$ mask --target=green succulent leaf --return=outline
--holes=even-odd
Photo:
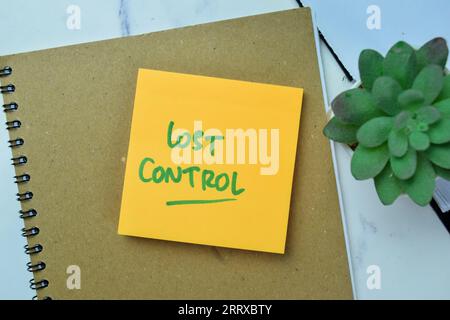
[[[421,206],[425,206],[429,204],[432,199],[435,188],[435,183],[436,175],[432,164],[425,158],[419,155],[418,159],[416,172],[412,178],[408,180],[401,181],[404,190],[415,203]]]
[[[408,138],[406,134],[402,131],[396,130],[392,130],[389,135],[388,140],[388,145],[389,151],[393,156],[400,157],[404,156],[405,154],[408,150]]]
[[[347,144],[352,144],[357,142],[356,134],[358,129],[358,127],[354,125],[344,123],[337,118],[333,117],[324,128],[323,132],[325,136],[334,141]]]
[[[376,79],[372,89],[372,94],[378,107],[379,108],[388,114],[392,116],[398,114],[401,110],[398,101],[398,97],[402,91],[401,85],[397,81],[390,77],[383,76]]]
[[[366,90],[357,88],[346,91],[342,93],[333,100],[332,105],[333,112],[338,119],[345,123],[356,125],[360,125],[373,118],[382,115],[382,112],[376,108],[372,95]]]
[[[419,69],[421,69],[428,65],[433,64],[439,65],[444,68],[446,64],[449,51],[447,44],[445,39],[441,38],[435,38],[428,42],[419,49],[416,54],[418,63]]]
[[[424,123],[430,125],[437,122],[438,121],[442,118],[441,112],[436,108],[432,106],[421,107],[416,113],[417,114],[417,118],[419,121]]]
[[[353,155],[351,162],[351,171],[353,176],[358,180],[363,180],[373,178],[379,174],[384,168],[389,159],[389,152],[386,144],[378,147],[372,148],[367,148],[361,145],[358,146]]]
[[[395,201],[402,193],[402,189],[390,166],[386,164],[386,166],[382,172],[374,178],[375,185],[377,193],[381,201],[385,205],[389,205],[395,202]]]
[[[370,120],[360,127],[357,133],[357,139],[360,144],[366,147],[370,148],[379,146],[387,141],[390,132],[393,126],[393,118],[389,117],[378,117]]]
[[[423,70],[419,73],[414,82],[412,88],[421,92],[424,96],[425,100],[425,104],[430,104],[439,96],[442,89],[443,85],[444,76],[442,67],[435,65],[429,65],[422,69]]]
[[[361,78],[363,85],[367,90],[371,91],[375,80],[383,74],[383,61],[384,59],[382,55],[374,50],[368,49],[362,51],[359,58],[359,69]]]
[[[432,145],[427,149],[425,153],[428,159],[436,165],[441,167],[445,169],[450,169],[450,144],[448,143],[446,144],[436,145]]]
[[[437,100],[440,101],[446,99],[450,99],[450,74],[444,78],[443,85],[443,87],[439,96]]]
[[[427,134],[419,131],[414,131],[416,132],[412,132],[409,136],[409,143],[415,150],[419,151],[423,151],[429,148],[430,144],[430,140]]]
[[[442,115],[446,117],[450,117],[450,98],[438,102],[434,104],[434,108],[435,107],[439,110]]]
[[[408,44],[406,42],[400,41],[393,46],[388,52],[383,64],[384,75],[390,76],[399,82],[403,89],[410,88],[418,72],[417,60],[415,50]]]
[[[437,175],[446,180],[450,181],[450,170],[446,169],[440,167],[435,165],[434,168]]]
[[[395,128],[398,130],[404,129],[412,118],[413,114],[411,112],[407,111],[402,111],[402,112],[398,114],[395,118],[394,123]]]
[[[409,89],[404,91],[399,95],[398,100],[399,103],[402,108],[403,109],[407,110],[414,111],[425,105],[425,98],[422,92],[418,90],[413,89]]]
[[[428,133],[431,143],[438,144],[443,144],[449,142],[450,142],[450,118],[444,118],[442,120],[430,127]]]
[[[414,149],[410,148],[407,152],[403,157],[399,157],[391,156],[390,162],[392,170],[396,177],[402,180],[410,179],[414,174],[416,170],[417,164],[417,153]]]

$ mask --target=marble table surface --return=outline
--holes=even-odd
[[[429,207],[419,209],[404,197],[394,205],[388,208],[380,205],[371,182],[354,181],[350,173],[349,166],[350,154],[342,146],[332,144],[341,199],[342,214],[355,299],[381,299],[450,298],[450,236]],[[149,0],[99,0],[95,1],[81,0],[44,0],[38,1],[16,0],[0,0],[0,28],[3,36],[0,55],[10,54],[91,41],[137,34],[244,16],[294,8],[298,7],[296,0]],[[0,299],[30,299],[34,294],[28,287],[29,274],[25,269],[27,258],[23,253],[24,240],[19,236],[22,222],[17,216],[18,205],[14,199],[16,191],[11,185],[13,170],[9,164],[10,153],[6,145],[7,135],[6,130],[0,130],[0,243],[2,284],[0,288]],[[321,43],[323,67],[329,100],[351,86],[326,47]],[[33,75],[37,82],[40,75]],[[72,20],[78,16],[81,20]]]

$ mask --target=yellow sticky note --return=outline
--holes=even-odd
[[[123,235],[277,253],[284,253],[302,103],[303,89],[281,86],[151,70],[140,69],[138,75],[118,232]]]

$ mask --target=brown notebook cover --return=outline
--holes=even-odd
[[[23,123],[20,129],[10,130],[11,139],[22,137],[25,142],[24,146],[13,149],[14,156],[26,155],[29,162],[16,168],[17,174],[30,173],[31,182],[19,185],[20,192],[32,191],[35,197],[22,203],[23,210],[34,208],[39,212],[36,217],[25,220],[26,227],[39,226],[40,234],[29,238],[29,245],[42,244],[44,251],[30,256],[33,263],[45,261],[46,269],[34,273],[35,281],[47,279],[50,285],[38,291],[38,298],[49,296],[55,299],[127,298],[184,299],[269,299],[352,298],[352,293],[341,221],[329,145],[321,133],[326,118],[310,9],[297,9],[118,39],[0,57],[0,66],[12,66],[13,74],[1,80],[15,84],[16,92],[4,96],[5,104],[14,101],[20,106],[17,112],[7,112],[8,121],[18,119]],[[138,68],[145,68],[291,86],[304,88],[304,99],[285,255],[271,254],[122,236],[117,234],[118,221],[135,88]],[[66,283],[70,264],[81,268],[81,289],[68,290]]]

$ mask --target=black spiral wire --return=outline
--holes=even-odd
[[[34,290],[39,290],[48,287],[49,281],[45,279],[37,280],[33,278],[30,281],[30,288]],[[40,272],[46,268],[46,264],[41,261],[34,264],[31,262],[27,262],[27,270],[33,273]],[[40,244],[36,244],[31,246],[27,244],[24,248],[26,254],[31,255],[39,254],[43,250],[43,246]],[[40,231],[37,225],[29,228],[22,228],[22,236],[28,238],[38,235]],[[33,218],[39,213],[35,209],[19,210],[19,217],[25,220]],[[16,167],[26,165],[28,161],[27,157],[24,155],[11,158],[12,165]],[[6,127],[8,131],[13,132],[20,128],[22,124],[20,120],[6,121]],[[23,193],[17,193],[17,201],[22,203],[30,200],[33,198],[33,194],[30,190]],[[31,176],[26,173],[15,176],[14,179],[16,184],[26,184],[31,180]],[[5,113],[9,113],[17,111],[19,107],[18,103],[14,102],[3,104],[3,110]],[[9,141],[9,147],[12,149],[19,148],[25,144],[24,139],[18,137]],[[10,94],[14,93],[16,89],[13,84],[9,84],[0,86],[0,94]],[[12,68],[8,66],[0,69],[0,77],[6,77],[12,74]],[[43,299],[50,299],[48,296]],[[32,298],[37,300],[37,297]]]

